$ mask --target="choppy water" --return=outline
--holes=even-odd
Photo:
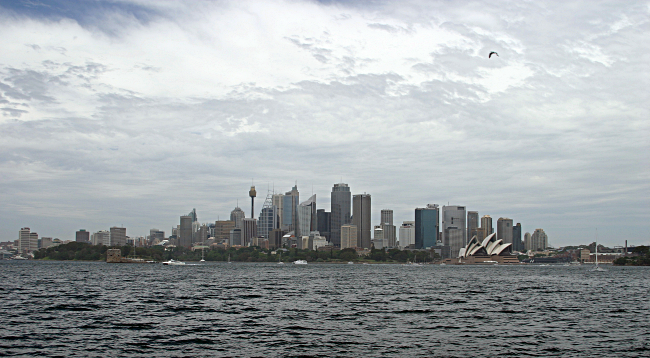
[[[588,272],[588,266],[571,267],[557,266],[435,266],[407,267],[399,265],[295,265],[223,263],[191,266],[175,266],[70,262],[26,262],[0,261],[0,355],[35,356],[239,356],[243,357],[306,356],[380,356],[493,357],[501,356],[582,357],[650,357],[650,269],[641,267],[610,267],[608,272]]]

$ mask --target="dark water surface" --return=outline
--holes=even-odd
[[[650,267],[608,267],[608,272],[588,272],[589,266],[432,266],[410,267],[398,265],[340,265],[320,264],[296,265],[224,263],[178,266],[68,262],[2,261],[0,265],[0,355],[33,356],[147,356],[238,356],[242,357],[309,356],[377,356],[490,357],[513,356],[566,357],[650,357]]]

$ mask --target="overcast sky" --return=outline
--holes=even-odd
[[[396,225],[414,218],[414,209],[430,203],[460,205],[497,219],[504,216],[522,224],[524,233],[543,228],[554,246],[594,242],[612,245],[650,244],[650,3],[645,1],[482,1],[202,1],[0,1],[0,241],[17,240],[19,228],[26,226],[44,236],[72,239],[79,228],[93,232],[124,224],[129,236],[147,235],[152,227],[169,233],[181,216],[196,208],[201,223],[226,219],[237,204],[250,215],[248,191],[253,180],[258,192],[255,211],[258,216],[268,189],[286,193],[296,181],[303,201],[315,192],[319,208],[329,209],[331,186],[343,180],[356,193],[372,194],[373,225],[379,223],[380,209],[394,209]]]

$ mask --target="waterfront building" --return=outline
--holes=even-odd
[[[341,249],[350,248],[358,247],[357,242],[357,227],[351,224],[341,225]]]
[[[484,240],[480,240],[476,237],[473,237],[466,246],[461,249],[458,255],[460,262],[470,264],[490,264],[497,263],[502,264],[506,263],[516,264],[520,263],[516,256],[510,254],[511,243],[504,243],[499,239],[496,238],[496,234],[493,233],[487,236]]]
[[[415,208],[415,249],[426,249],[437,245],[439,229],[439,205],[435,204],[429,204],[424,208]]]
[[[253,240],[252,239],[257,236],[257,219],[251,218],[244,218],[242,223],[241,238],[241,246],[250,246]]]
[[[50,237],[42,237],[41,242],[41,248],[47,248],[53,245],[53,239]]]
[[[348,184],[342,183],[338,183],[333,186],[331,194],[331,220],[330,229],[331,235],[330,242],[337,247],[341,246],[341,227],[351,223],[351,193]]]
[[[448,206],[442,206],[442,231],[443,237],[442,239],[443,245],[449,246],[451,251],[452,256],[457,255],[462,247],[466,246],[466,239],[467,235],[466,230],[466,208],[463,206]]]
[[[481,227],[484,231],[484,233],[486,237],[494,232],[493,230],[492,219],[489,215],[484,215],[481,219]]]
[[[317,209],[317,231],[319,231],[321,235],[325,237],[331,241],[331,213],[324,210],[326,209]]]
[[[410,246],[415,244],[415,221],[404,221],[399,230],[399,245],[400,249],[408,248]]]
[[[524,250],[524,249],[522,241],[522,230],[521,225],[522,224],[518,223],[517,224],[513,226],[513,250],[516,251],[520,252]]]
[[[479,215],[478,211],[468,211],[467,214],[467,243],[475,234],[473,236],[472,232],[479,227]]]
[[[81,230],[76,231],[75,237],[75,241],[78,242],[90,243],[90,232],[89,232],[84,229],[79,229]]]
[[[178,245],[189,249],[192,245],[193,235],[193,223],[192,221],[193,219],[191,215],[180,216],[180,224],[178,232]]]
[[[532,250],[535,251],[541,251],[545,250],[548,246],[548,239],[543,229],[539,228],[534,230],[534,232],[531,237],[532,246]]]
[[[108,246],[122,246],[126,245],[126,228],[120,227],[111,227],[110,230],[110,245]]]
[[[245,214],[243,210],[239,207],[237,206],[236,208],[231,211],[230,217],[230,221],[236,222],[235,223],[235,227],[237,228],[241,228],[242,226],[243,219],[245,218]]]
[[[362,194],[353,195],[353,211],[352,224],[357,227],[357,246],[366,249],[370,249],[371,245],[371,233],[372,229],[371,222],[371,195],[366,193]]]
[[[38,234],[34,232],[32,233],[29,227],[24,227],[19,230],[18,248],[18,252],[22,254],[33,252],[38,250]]]
[[[497,240],[502,240],[502,243],[507,243],[512,244],[510,248],[514,250],[515,244],[513,238],[513,220],[508,218],[501,217],[497,221],[497,237],[496,235]]]

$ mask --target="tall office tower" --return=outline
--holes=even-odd
[[[291,191],[285,193],[283,200],[283,211],[282,215],[283,219],[281,228],[285,231],[289,232],[292,231],[297,231],[298,220],[297,217],[297,207],[299,203],[299,193],[296,184]]]
[[[357,226],[349,224],[341,225],[341,249],[349,248],[353,248],[358,246],[357,239],[358,234],[357,231]]]
[[[383,230],[381,225],[376,225],[375,227],[374,225],[373,241],[372,243],[375,249],[382,249],[385,247],[384,242],[384,230]]]
[[[328,239],[328,241],[331,241],[331,213],[324,210],[326,209],[317,209],[317,230],[320,234]]]
[[[110,246],[122,246],[126,245],[126,228],[120,227],[111,227],[110,230]]]
[[[479,227],[479,216],[478,211],[468,211],[467,214],[467,242],[476,234],[472,234],[473,230]]]
[[[284,194],[273,194],[272,199],[272,206],[276,206],[277,210],[278,222],[279,227],[281,227],[283,222],[283,214]]]
[[[523,251],[522,238],[522,234],[521,225],[522,224],[518,223],[517,224],[513,226],[513,250],[519,252]]]
[[[267,196],[262,209],[260,213],[258,225],[258,232],[257,236],[269,239],[269,233],[273,230],[279,228],[278,213],[278,209],[273,203],[273,196],[271,192],[267,192]]]
[[[178,245],[182,247],[189,248],[192,246],[192,240],[193,236],[192,227],[193,226],[192,217],[187,215],[180,217],[180,227],[178,231]]]
[[[488,215],[484,215],[481,219],[481,228],[484,229],[484,233],[486,237],[493,233],[492,218]]]
[[[242,229],[240,228],[235,228],[230,231],[230,246],[241,246],[242,244]]]
[[[393,210],[389,209],[381,209],[381,220],[380,225],[383,231],[384,247],[391,248],[396,247],[396,228],[393,224]]]
[[[466,228],[466,208],[463,206],[442,206],[442,224],[443,244],[450,247],[452,258],[457,257],[459,250],[467,245],[466,239],[467,235]]]
[[[92,244],[95,245],[99,245],[110,246],[110,232],[105,230],[100,230],[92,235]]]
[[[515,244],[513,240],[513,220],[508,218],[501,217],[497,221],[497,240],[501,239],[502,243],[506,244],[511,243],[510,251],[514,251],[514,246]]]
[[[317,231],[317,222],[316,195],[314,194],[306,201],[300,204],[297,209],[298,219],[298,229],[296,233],[296,237],[309,236],[311,231]]]
[[[256,193],[255,186],[251,186],[250,190],[249,191],[249,195],[251,198],[251,218],[254,218],[254,200],[256,196]]]
[[[245,214],[243,210],[237,206],[234,210],[231,211],[230,217],[230,221],[236,222],[235,223],[235,227],[237,228],[241,228],[242,226],[242,222],[245,217]]]
[[[534,230],[534,232],[531,237],[532,246],[532,250],[537,251],[541,251],[545,250],[548,246],[548,239],[543,229],[539,228]]]
[[[470,235],[469,233],[470,238],[476,236],[479,241],[480,241],[484,240],[487,236],[483,228],[478,227],[471,230]]]
[[[393,225],[393,210],[389,209],[382,209],[381,212],[381,224],[385,224],[386,223],[390,225]]]
[[[357,237],[358,239],[357,246],[366,249],[371,249],[371,233],[372,229],[371,222],[371,194],[361,194],[353,195],[353,211],[352,224],[357,227]]]
[[[198,219],[195,207],[188,215],[189,216],[192,218],[192,223],[197,222],[198,220]]]
[[[27,253],[32,252],[38,250],[38,233],[32,233],[28,227],[20,228],[19,235],[18,245],[19,253]]]
[[[90,243],[90,232],[89,232],[84,229],[79,229],[81,230],[76,231],[75,240],[77,242],[81,242]]]
[[[228,220],[221,221],[215,221],[215,231],[214,238],[221,242],[229,240],[230,236],[230,231],[235,228],[235,222]]]
[[[207,239],[209,230],[207,224],[202,224],[204,225],[199,225],[194,236],[193,242],[195,243],[199,243],[203,244]]]
[[[532,251],[533,249],[532,241],[532,237],[530,233],[528,232],[527,231],[524,235],[524,249],[527,251]]]
[[[242,225],[242,234],[241,236],[242,246],[250,246],[253,240],[257,235],[257,219],[251,218],[244,218]]]
[[[282,238],[285,234],[285,232],[280,229],[273,229],[269,234],[269,248],[274,249],[281,248],[282,246]]]
[[[338,183],[333,186],[331,194],[331,236],[330,241],[333,246],[337,247],[341,245],[341,226],[351,223],[351,194],[349,186],[344,183]]]
[[[429,204],[424,208],[415,208],[415,248],[418,249],[427,248],[435,246],[438,240],[439,224],[439,206],[436,204]]]
[[[399,230],[399,247],[402,249],[409,247],[411,245],[415,245],[415,221],[404,221]]]

